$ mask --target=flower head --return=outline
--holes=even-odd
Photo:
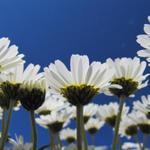
[[[146,67],[146,62],[144,61],[140,62],[140,59],[136,57],[132,58],[128,58],[124,57],[122,58],[118,58],[114,61],[111,59],[107,59],[107,63],[110,68],[114,68],[115,72],[113,77],[111,81],[112,84],[116,84],[121,86],[123,88],[111,88],[109,89],[111,94],[115,95],[119,97],[124,96],[124,97],[128,97],[132,95],[139,89],[146,87],[148,83],[148,81],[145,81],[147,77],[150,74],[143,75],[144,71]]]
[[[137,125],[143,134],[149,134],[150,132],[150,121],[144,114],[139,111],[132,111],[129,115],[129,116]]]
[[[94,96],[103,91],[104,88],[109,85],[109,82],[112,76],[112,69],[107,69],[106,64],[102,64],[99,62],[94,62],[90,64],[89,65],[89,60],[87,56],[85,55],[73,55],[71,56],[70,65],[71,71],[69,71],[66,67],[61,61],[57,60],[56,60],[54,64],[51,63],[48,68],[45,68],[45,75],[48,83],[51,88],[60,93],[72,104],[75,105],[80,104],[84,105],[89,103]]]
[[[36,118],[36,122],[41,126],[47,128],[49,128],[52,132],[56,133],[60,131],[61,131],[62,128],[66,126],[67,126],[70,121],[70,112],[67,112],[67,110],[63,110],[61,111],[54,111],[50,113],[52,114],[46,115],[41,115],[40,118]]]
[[[128,116],[127,116],[121,121],[120,126],[120,130],[119,131],[122,137],[125,136],[128,138],[130,138],[132,136],[136,135],[138,131],[138,127],[136,122],[135,122]]]
[[[112,103],[101,105],[100,104],[98,111],[97,110],[97,115],[100,119],[101,120],[102,120],[108,124],[112,127],[116,126],[115,125],[117,114],[118,116],[119,105],[118,103],[114,103],[110,102]],[[124,118],[128,112],[129,111],[129,107],[128,107],[125,105],[124,105],[122,114],[122,118]]]
[[[10,40],[7,38],[1,38],[0,41],[0,72],[2,72],[6,71],[6,70],[16,66],[19,64],[21,64],[25,62],[21,59],[25,56],[22,54],[17,54],[19,53],[18,51],[18,47],[15,45],[9,46],[10,44]]]
[[[60,136],[61,140],[65,140],[69,143],[71,143],[75,142],[77,137],[76,136],[76,129],[65,128],[67,129],[63,129],[60,133]]]
[[[150,119],[150,96],[149,94],[146,98],[146,96],[142,96],[141,99],[141,101],[139,101],[139,100],[134,102],[133,105],[134,110],[139,111],[147,116],[148,119]]]
[[[148,62],[150,62],[150,24],[144,24],[144,30],[145,34],[139,35],[137,37],[137,41],[136,39],[137,43],[138,43],[145,49],[141,50],[140,50],[137,52],[138,56],[143,57],[145,57]],[[150,23],[150,16],[148,16],[148,20]]]
[[[64,109],[69,106],[69,103],[67,102],[66,101],[60,94],[51,93],[50,91],[47,91],[44,103],[43,102],[42,106],[37,109],[36,112],[37,113],[40,115],[47,115],[51,113],[53,111],[58,111],[62,109]]]
[[[19,98],[21,101],[22,106],[27,110],[29,111],[33,111],[37,109],[44,103],[45,99],[46,88],[45,84],[45,80],[46,79],[43,78],[39,79],[39,80],[35,82],[33,81],[27,82],[22,85],[19,90]]]
[[[104,121],[101,121],[97,118],[90,118],[86,124],[85,125],[85,129],[91,134],[96,134],[98,130],[102,127],[103,127],[104,123]]]

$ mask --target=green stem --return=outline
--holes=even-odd
[[[5,115],[6,111],[7,110],[3,109],[2,116],[2,124],[1,137],[2,139],[3,135],[5,126],[5,120],[6,122],[5,118],[6,120]]]
[[[112,150],[116,150],[118,142],[119,130],[121,118],[123,108],[125,97],[123,96],[120,97],[119,108],[118,115],[117,116],[115,126],[115,132],[113,140],[112,149]]]
[[[32,132],[31,130],[32,134],[32,138],[33,150],[36,150],[37,146],[37,139],[36,126],[35,120],[34,111],[30,111],[31,124],[31,128]]]
[[[84,105],[80,104],[76,107],[77,111],[76,110],[77,116],[76,114],[77,118],[77,150],[85,150],[84,147],[84,141],[83,128],[84,128],[83,125],[84,127],[83,120],[83,106]]]
[[[13,110],[14,103],[13,100],[10,100],[10,105],[8,110],[8,114],[6,122],[5,127],[2,128],[4,128],[3,131],[0,145],[0,150],[3,150],[4,148],[5,143],[7,139],[9,127],[10,126],[10,122]],[[5,116],[6,115],[2,116],[5,117]],[[5,121],[5,120],[6,119],[2,120]]]
[[[146,148],[147,142],[147,136],[148,135],[144,134],[143,141],[143,150]]]

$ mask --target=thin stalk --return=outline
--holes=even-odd
[[[31,124],[31,128],[32,132],[31,130],[32,134],[32,140],[31,138],[33,146],[33,150],[36,150],[37,148],[37,139],[36,126],[35,120],[34,111],[30,111]]]
[[[14,103],[13,100],[10,100],[10,105],[8,110],[8,114],[5,126],[3,130],[1,141],[0,146],[0,150],[3,150],[4,148],[5,143],[7,139],[8,132],[10,124],[10,122],[13,110]]]
[[[143,141],[143,150],[146,148],[147,142],[147,134],[144,134]]]
[[[122,112],[125,98],[126,97],[122,96],[120,97],[119,108],[118,115],[117,116],[115,126],[115,132],[113,140],[112,150],[116,150],[118,142],[118,137],[120,124]]]
[[[2,138],[4,131],[6,118],[5,115],[6,111],[7,110],[3,109],[2,116],[2,123],[1,136]]]
[[[83,123],[83,105],[80,104],[76,107],[77,111],[76,111],[77,113],[76,117],[77,115],[77,150],[85,150],[84,147],[84,141],[83,128],[84,124]]]
[[[139,140],[138,135],[136,135],[134,136],[135,142],[136,143],[140,144],[139,145],[140,150],[143,150],[142,146]]]

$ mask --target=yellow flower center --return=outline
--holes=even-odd
[[[89,103],[94,96],[98,94],[99,88],[95,88],[97,87],[90,85],[82,84],[80,85],[71,85],[64,87],[60,89],[61,94],[66,98],[67,98],[67,99],[72,105],[76,105],[80,104],[85,105]]]

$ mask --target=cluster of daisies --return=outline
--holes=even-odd
[[[122,150],[135,149],[143,150],[148,149],[147,138],[150,133],[150,95],[141,97],[141,100],[134,101],[132,107],[127,106],[126,99],[135,96],[136,92],[144,87],[148,86],[148,79],[149,74],[144,73],[147,65],[146,61],[141,61],[139,57],[129,58],[124,57],[113,60],[110,58],[103,62],[98,61],[90,62],[88,56],[84,55],[72,55],[70,59],[70,69],[68,69],[62,61],[58,60],[43,69],[43,72],[40,72],[40,66],[36,65],[30,64],[25,67],[24,54],[19,54],[18,47],[14,45],[10,46],[10,42],[8,38],[2,38],[0,41],[0,109],[1,127],[0,150],[84,150],[103,150],[110,149],[115,150],[119,149]],[[11,118],[13,111],[18,111],[22,107],[29,113],[31,122],[31,141],[25,144],[22,136],[16,137],[16,141],[9,136],[9,127],[11,123]],[[148,62],[150,62],[150,25],[146,24],[144,27],[145,34],[137,36],[137,41],[144,49],[137,52],[138,56],[145,57]],[[112,129],[113,135],[112,144],[108,146],[96,146],[95,141],[96,134],[107,123]],[[37,124],[46,129],[50,135],[49,142],[38,148],[38,138],[36,128],[36,124]],[[111,102],[108,104],[96,104],[92,103],[92,99],[97,95],[102,93],[108,96],[115,96],[118,98],[116,102]],[[122,137],[135,140],[135,143],[122,143]],[[89,142],[87,138],[87,132],[90,136],[92,142]],[[69,125],[75,123],[74,128]],[[150,17],[147,18],[150,22]],[[139,138],[140,135],[144,138]]]

